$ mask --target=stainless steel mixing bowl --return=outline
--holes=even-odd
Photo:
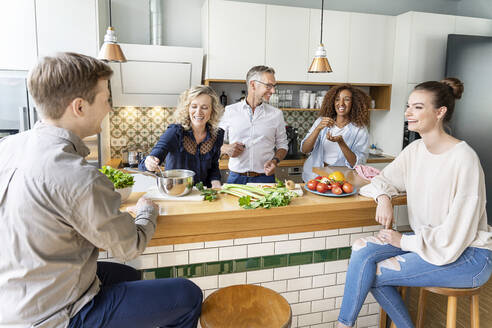
[[[166,195],[178,197],[186,195],[192,190],[193,184],[193,177],[196,173],[190,170],[178,169],[173,170],[166,170],[161,173],[156,172],[157,180],[157,185],[159,192]]]

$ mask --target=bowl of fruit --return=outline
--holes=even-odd
[[[334,171],[327,176],[319,176],[314,179],[308,181],[305,185],[305,189],[310,192],[319,195],[323,196],[336,197],[340,197],[349,196],[357,193],[357,189],[349,182],[346,179],[342,172],[338,171]]]

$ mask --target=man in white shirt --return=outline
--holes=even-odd
[[[275,92],[276,84],[274,69],[266,66],[255,66],[248,71],[246,78],[248,93],[246,99],[226,107],[225,112],[219,125],[225,132],[224,140],[229,141],[222,146],[221,151],[229,156],[229,167],[230,173],[227,183],[234,183],[245,184],[249,182],[275,182],[274,170],[287,153],[288,145],[284,119],[282,111],[272,106],[267,103],[271,95]]]

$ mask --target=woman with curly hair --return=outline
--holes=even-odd
[[[368,134],[370,97],[363,91],[348,84],[331,87],[323,101],[319,116],[301,143],[301,151],[306,154],[311,153],[304,164],[302,177],[305,182],[317,176],[312,171],[312,167],[333,166],[346,166],[352,169],[355,165],[365,163],[368,155],[369,138]]]
[[[181,94],[178,106],[175,113],[175,124],[170,125],[153,148],[149,156],[145,157],[139,164],[140,170],[158,171],[158,165],[165,160],[165,169],[187,169],[195,172],[194,183],[203,182],[207,187],[221,188],[219,165],[220,149],[223,143],[224,131],[217,126],[224,110],[214,90],[208,86],[198,85],[187,90]]]

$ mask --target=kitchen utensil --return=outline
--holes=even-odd
[[[129,151],[128,154],[128,163],[130,167],[137,167],[140,160],[142,156],[142,153],[137,151]]]
[[[178,197],[186,195],[192,190],[193,184],[193,178],[195,174],[193,171],[181,169],[175,169],[173,170],[166,170],[161,173],[156,173],[157,179],[157,187],[160,193],[168,195]]]
[[[288,159],[298,159],[301,157],[298,150],[298,133],[297,129],[291,126],[286,126],[286,131],[288,142],[288,150],[287,154],[285,158]]]

